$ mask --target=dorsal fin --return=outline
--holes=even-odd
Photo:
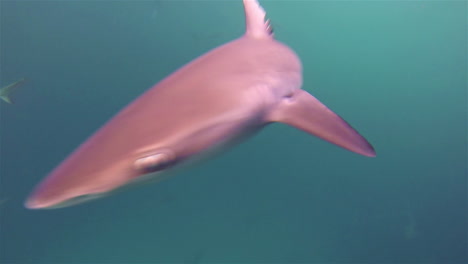
[[[266,13],[260,5],[257,0],[243,0],[244,8],[245,12],[246,30],[245,35],[250,37],[257,38],[273,38],[273,31],[271,26],[269,20],[265,20]]]

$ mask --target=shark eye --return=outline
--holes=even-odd
[[[288,91],[287,93],[283,95],[283,99],[286,100],[292,100],[294,96],[294,92],[292,91]]]
[[[173,163],[173,156],[168,153],[158,153],[156,154],[150,155],[137,159],[134,163],[134,168],[139,171],[146,173],[149,172],[153,172],[164,169]]]

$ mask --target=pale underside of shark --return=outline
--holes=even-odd
[[[121,111],[79,147],[39,184],[25,203],[27,208],[54,208],[63,207],[104,196],[133,183],[149,179],[160,179],[169,171],[215,148],[229,146],[272,122],[283,122],[349,150],[370,157],[375,156],[375,150],[364,138],[342,119],[306,91],[302,90],[302,66],[299,58],[289,47],[275,40],[268,21],[265,21],[265,12],[256,0],[243,0],[246,22],[246,31],[243,36],[212,50],[189,63],[167,77],[151,88]]]
[[[25,78],[23,78],[19,80],[4,87],[0,88],[0,99],[1,99],[6,102],[11,104],[12,102],[10,98],[10,96],[11,92],[17,88],[25,82]]]

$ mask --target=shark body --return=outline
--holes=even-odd
[[[19,80],[4,87],[0,88],[0,99],[1,99],[6,102],[11,104],[12,102],[10,98],[10,93],[21,85],[25,82],[25,78],[23,78]]]
[[[373,147],[346,122],[311,95],[302,89],[302,67],[299,57],[287,46],[275,40],[269,22],[265,20],[265,12],[256,0],[243,0],[246,19],[246,31],[244,35],[204,54],[176,71],[148,90],[122,110],[79,147],[41,182],[26,201],[25,206],[32,209],[63,207],[104,196],[133,183],[149,179],[161,179],[166,172],[215,148],[232,144],[273,122],[283,122],[354,152],[367,156],[376,156]]]

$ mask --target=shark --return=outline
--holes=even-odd
[[[374,157],[376,153],[372,145],[343,119],[302,88],[302,66],[300,58],[290,47],[276,40],[265,11],[257,0],[243,0],[245,19],[245,33],[238,38],[211,50],[183,66],[147,90],[125,107],[94,133],[37,185],[25,202],[25,207],[32,209],[45,209],[66,207],[112,194],[136,183],[154,182],[165,178],[175,169],[207,155],[215,150],[225,150],[270,124],[276,122],[284,123],[363,156]]]
[[[10,104],[12,103],[12,102],[9,96],[11,92],[24,83],[26,79],[24,78],[22,78],[17,81],[10,84],[4,87],[0,88],[0,98],[4,101]]]

